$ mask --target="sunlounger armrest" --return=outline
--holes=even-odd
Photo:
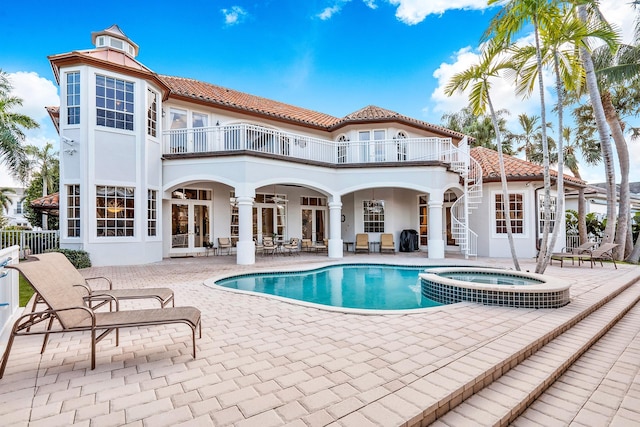
[[[112,287],[112,283],[111,279],[108,278],[103,276],[97,276],[95,277],[85,278],[86,281],[97,280],[103,280],[107,282],[108,284],[108,289],[110,290],[114,289]]]

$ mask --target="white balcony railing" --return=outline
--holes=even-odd
[[[163,153],[167,155],[228,152],[235,151],[249,151],[330,164],[395,163],[418,161],[440,161],[448,163],[458,160],[457,149],[452,143],[450,138],[439,138],[433,137],[421,138],[339,142],[286,132],[248,124],[178,129],[168,130],[163,133]]]

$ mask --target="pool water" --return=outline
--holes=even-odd
[[[412,267],[381,265],[360,265],[339,265],[301,272],[256,274],[237,276],[217,281],[216,284],[224,287],[267,294],[329,306],[360,309],[379,310],[402,310],[440,306],[441,304],[422,296],[419,274],[425,271],[425,267]]]
[[[506,274],[501,275],[496,273],[486,274],[480,272],[466,273],[437,273],[438,276],[461,281],[473,283],[478,283],[494,285],[527,286],[526,285],[538,284],[543,283],[541,280],[537,280],[532,278],[517,276]]]

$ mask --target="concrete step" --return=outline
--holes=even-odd
[[[574,324],[567,328],[560,334],[516,364],[493,381],[480,388],[458,405],[450,405],[448,412],[441,411],[432,426],[505,426],[513,422],[570,368],[584,354],[621,320],[630,312],[634,317],[640,300],[640,283],[636,282]],[[544,426],[569,424],[563,421],[553,424],[545,418]],[[602,425],[596,422],[588,425]],[[520,420],[521,425],[529,425]]]
[[[511,424],[516,427],[551,426],[591,426],[595,425],[626,426],[640,426],[640,348],[640,304],[637,305],[583,355],[520,416]]]

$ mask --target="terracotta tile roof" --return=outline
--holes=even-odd
[[[33,209],[40,210],[58,210],[59,206],[59,193],[55,193],[33,200],[30,204]]]
[[[60,110],[59,106],[47,106],[45,108],[49,115],[55,127],[57,132],[59,133],[59,110]]]
[[[426,130],[451,136],[462,139],[466,136],[461,133],[406,116],[396,112],[373,105],[370,105],[345,116],[336,127],[343,126],[350,123],[357,122],[361,123],[364,122],[395,121],[408,123]],[[468,139],[474,139],[470,137]]]
[[[505,171],[508,179],[513,181],[522,180],[543,180],[543,167],[539,165],[508,155],[504,155]],[[471,155],[480,165],[483,171],[483,182],[493,182],[500,181],[500,173],[498,152],[484,147],[476,147],[471,149]],[[566,184],[572,184],[576,186],[586,186],[585,182],[570,175],[564,174],[564,180]],[[551,170],[550,172],[551,176],[557,178],[557,171]]]
[[[180,95],[188,98],[205,101],[212,104],[233,109],[246,111],[322,128],[326,128],[338,122],[340,119],[330,115],[275,101],[192,79],[160,75],[158,76],[170,89],[172,94]]]

